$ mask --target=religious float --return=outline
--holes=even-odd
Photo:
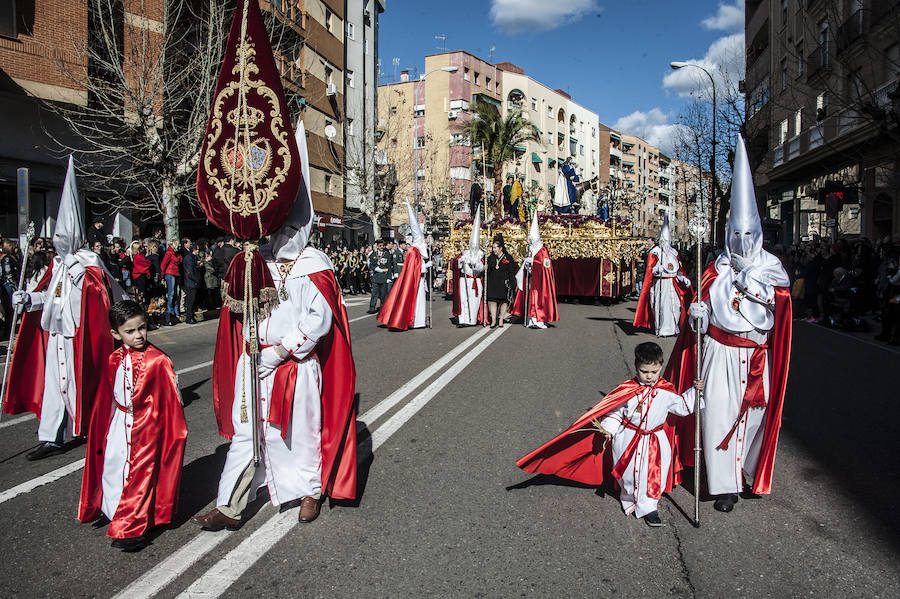
[[[558,296],[571,296],[617,298],[632,292],[634,288],[636,259],[646,240],[632,236],[631,222],[618,219],[604,220],[596,216],[572,214],[541,214],[539,218],[541,239],[552,259]],[[492,239],[498,233],[502,233],[508,251],[519,264],[529,254],[526,242],[527,225],[514,219],[495,220],[482,225],[481,246],[486,255],[490,252]],[[472,225],[472,219],[456,221],[443,248],[444,263],[448,264],[468,246]],[[448,267],[448,290],[452,284],[450,270]]]

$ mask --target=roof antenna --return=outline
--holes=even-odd
[[[446,53],[446,41],[447,35],[445,34],[434,35],[434,40],[441,40],[441,46],[440,48],[442,53]]]

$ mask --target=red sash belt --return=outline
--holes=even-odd
[[[664,424],[652,429],[644,429],[632,423],[626,418],[623,424],[627,428],[636,432],[626,449],[616,464],[611,475],[619,481],[635,453],[642,436],[649,435],[649,447],[647,485],[647,496],[658,500],[661,496],[661,472],[659,440],[654,433],[663,430]],[[646,409],[649,411],[649,404]]]
[[[288,430],[290,422],[297,377],[297,360],[294,356],[282,362],[275,370],[268,417],[268,422],[279,427],[281,431],[281,437],[286,440]],[[273,346],[260,344],[260,350]],[[245,350],[249,353],[249,344],[245,344]]]
[[[751,408],[766,406],[763,378],[765,367],[766,351],[768,347],[768,342],[760,344],[741,336],[730,333],[712,325],[708,326],[708,334],[719,343],[731,347],[753,348],[750,358],[750,367],[747,377],[747,386],[742,401],[738,416],[733,426],[717,447],[719,449],[727,449],[731,439],[744,415]]]
[[[472,287],[471,285],[472,290],[477,292],[477,282],[479,278],[480,277],[471,276],[467,275],[463,275],[464,277],[472,280]]]

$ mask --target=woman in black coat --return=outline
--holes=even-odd
[[[515,261],[507,251],[504,244],[502,236],[498,234],[494,239],[491,253],[487,258],[487,289],[486,294],[491,324],[491,328],[503,326],[503,322],[510,303],[510,298],[516,286],[515,277],[518,267]]]

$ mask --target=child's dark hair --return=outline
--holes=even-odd
[[[636,346],[634,351],[635,361],[635,365],[644,364],[664,364],[664,357],[662,348],[657,344],[653,342],[645,342]]]
[[[109,316],[110,324],[113,330],[117,330],[130,319],[136,316],[142,315],[147,319],[147,313],[141,304],[132,300],[121,300],[112,305],[109,311]]]

